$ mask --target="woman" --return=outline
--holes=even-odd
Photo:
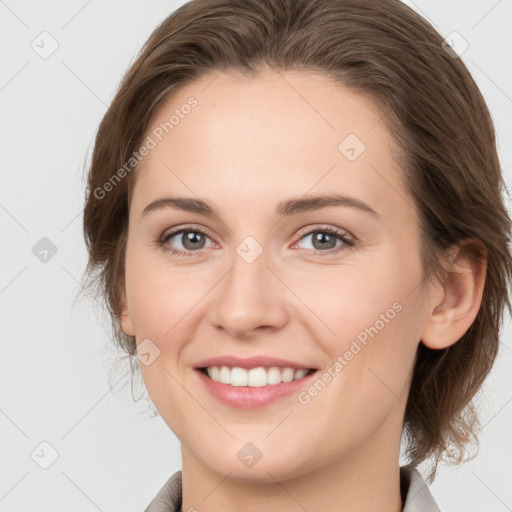
[[[206,510],[370,510],[420,512],[439,510],[416,466],[432,458],[431,483],[439,460],[462,463],[465,446],[475,439],[477,417],[472,400],[491,368],[499,347],[499,331],[512,273],[509,218],[501,196],[503,184],[492,122],[486,104],[464,64],[428,23],[398,0],[194,0],[179,8],[158,26],[129,70],[98,130],[88,183],[83,226],[90,257],[87,271],[100,285],[113,320],[117,341],[140,372],[155,408],[181,442],[182,470],[173,475],[148,507],[147,512]],[[410,464],[398,466],[402,440]]]

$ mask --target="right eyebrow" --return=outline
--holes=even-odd
[[[220,218],[219,214],[203,200],[193,198],[179,197],[164,197],[156,200],[147,205],[142,213],[142,217],[154,211],[166,208],[174,208],[203,215],[212,217],[214,216]]]

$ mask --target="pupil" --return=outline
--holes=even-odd
[[[193,244],[199,242],[204,242],[204,238],[202,241],[201,239],[202,235],[200,233],[194,232],[186,232],[185,231],[184,236],[183,244],[186,249],[197,249],[198,247]],[[200,244],[199,248],[201,248],[202,248],[202,245]]]
[[[199,248],[203,248],[201,242],[205,243],[203,237],[202,239],[202,234],[195,232],[184,232],[183,237],[184,235],[183,243],[184,247],[188,249],[196,249],[198,248],[196,244],[199,244]],[[319,244],[319,248],[331,248],[335,247],[336,240],[333,236],[327,233],[320,232],[316,232],[313,238],[314,243],[315,247]]]
[[[332,248],[336,245],[335,244],[336,241],[334,237],[327,233],[317,232],[313,238],[315,246],[315,242],[320,242],[320,248]]]

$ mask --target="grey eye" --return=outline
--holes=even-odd
[[[172,246],[177,247],[177,249],[182,249],[191,251],[203,249],[208,238],[205,234],[199,231],[189,230],[181,230],[171,235],[168,239]],[[182,248],[178,247],[180,242],[182,244]]]

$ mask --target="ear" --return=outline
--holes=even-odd
[[[457,342],[465,333],[474,321],[480,308],[485,281],[487,261],[487,251],[485,247],[478,239],[466,239],[454,248],[456,254],[451,259],[447,268],[443,285],[438,289],[438,293],[432,294],[431,301],[428,306],[430,313],[426,317],[421,335],[421,340],[424,345],[432,349],[443,349]]]
[[[124,333],[129,336],[134,336],[135,334],[132,318],[127,303],[126,292],[124,282],[121,286],[120,294],[121,300],[121,312],[119,320],[121,328]]]

